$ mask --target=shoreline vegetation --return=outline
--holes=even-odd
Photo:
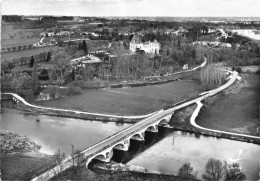
[[[33,177],[36,173],[40,173],[47,167],[55,165],[55,155],[49,155],[39,152],[41,146],[32,141],[28,138],[26,136],[20,135],[16,133],[10,132],[11,131],[0,130],[0,134],[1,140],[0,144],[1,152],[0,159],[1,157],[1,175],[0,175],[3,180],[27,180]]]
[[[237,136],[228,135],[224,134],[201,130],[194,127],[190,124],[190,118],[192,114],[196,108],[196,104],[194,104],[187,107],[177,111],[172,118],[170,122],[170,126],[174,129],[194,133],[196,137],[203,136],[211,136],[219,138],[224,138],[238,141],[242,141],[251,143],[260,144],[260,140],[254,139],[249,139]],[[127,165],[112,163],[102,163],[94,166],[101,172],[105,172],[105,175],[111,175],[113,172],[113,175],[121,179],[124,178],[135,178],[137,177],[146,178],[149,180],[181,180],[177,176],[158,173],[154,173],[151,171],[133,166],[133,167]],[[230,87],[221,93],[214,96],[204,101],[204,105],[206,106],[214,99],[218,99],[219,94],[224,95],[234,94],[240,91],[242,88],[247,86],[247,81],[242,81],[244,82],[234,84]],[[36,152],[30,153],[28,154],[33,154],[38,155],[33,159],[38,159],[37,157],[43,157],[49,161],[51,166],[53,163],[53,157],[50,162],[50,157],[41,155],[40,156],[37,150]],[[103,178],[103,176],[99,177],[95,172],[90,174],[91,170],[84,169],[83,175],[87,173],[92,178]],[[75,175],[72,177],[77,177],[77,175],[71,174],[71,170],[69,170],[62,174],[62,178],[70,178],[71,175]],[[24,155],[14,154],[15,159],[22,160]],[[54,180],[59,179],[60,175],[52,179]],[[37,146],[38,150],[40,148],[38,144]],[[28,177],[31,174],[26,173]],[[18,135],[14,133],[10,133],[10,134]],[[29,172],[33,175],[35,173]],[[8,156],[7,159],[11,159]],[[43,162],[45,163],[45,159]],[[124,120],[121,121],[124,122]],[[205,110],[200,110],[203,111]],[[46,164],[45,167],[46,169]]]
[[[56,154],[52,155],[43,154],[39,152],[40,146],[30,140],[26,137],[12,132],[6,131],[1,130],[1,162],[2,166],[1,178],[5,180],[29,180],[37,174],[60,162]],[[130,165],[113,162],[105,163],[97,161],[91,165],[91,169],[86,169],[84,165],[77,166],[76,169],[72,168],[65,171],[53,178],[52,180],[69,179],[85,179],[87,178],[97,180],[104,180],[104,177],[108,176],[112,176],[119,179],[119,180],[123,179],[134,180],[137,178],[147,180],[188,180],[185,178],[180,177],[170,174],[166,174],[154,171],[151,171],[139,166]]]
[[[36,115],[43,114],[54,116],[68,117],[75,118],[79,118],[87,120],[94,120],[107,122],[107,121],[111,122],[126,123],[135,123],[141,119],[134,119],[116,118],[112,118],[92,115],[82,114],[81,113],[77,114],[74,112],[62,112],[50,110],[49,109],[46,113],[46,110],[37,108],[31,108],[21,103],[17,103],[17,107],[19,110],[28,112],[36,114]],[[218,133],[210,131],[201,130],[192,126],[189,121],[188,116],[181,121],[177,121],[179,120],[171,121],[175,119],[173,118],[170,122],[173,129],[195,133],[196,135],[199,134],[207,136],[211,136],[219,138],[225,138],[240,141],[248,142],[258,144],[260,144],[260,140],[259,139],[249,138],[241,136],[236,136],[222,133]],[[243,83],[240,82],[233,85],[226,90],[222,91],[221,95],[222,94],[227,94],[232,93],[239,92],[239,90],[245,86],[245,81],[241,82]],[[190,113],[190,111],[194,109],[195,108],[191,108],[191,109],[188,107],[183,109],[178,111],[178,112],[182,111]],[[200,111],[199,115],[200,117],[201,113]],[[218,95],[221,93],[217,94]]]
[[[89,166],[89,169],[85,169],[83,164],[76,167],[67,169],[67,170],[57,175],[50,180],[93,180],[102,181],[117,180],[121,181],[122,180],[134,181],[138,180],[147,181],[155,181],[159,180],[168,181],[192,180],[196,180],[198,179],[194,179],[177,176],[170,174],[166,174],[154,171],[148,170],[142,167],[138,166],[131,165],[118,163],[114,162],[105,163],[105,162],[96,161],[96,162],[91,164],[91,166]]]
[[[5,155],[6,154],[13,154],[19,152],[23,152],[38,151],[42,147],[31,141],[30,140],[30,139],[25,136],[22,136],[16,133],[1,130],[0,133],[1,141],[0,139],[1,154]]]

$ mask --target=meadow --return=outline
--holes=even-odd
[[[35,48],[24,50],[17,51],[5,52],[1,53],[1,60],[2,62],[7,61],[12,61],[12,59],[15,59],[23,57],[30,57],[36,55],[40,53],[47,52],[52,50],[56,50],[60,48],[61,47],[54,46],[50,46],[52,47],[47,47]]]
[[[40,38],[40,33],[44,31],[43,29],[27,29],[23,28],[22,24],[16,23],[3,23],[2,26],[1,31],[2,29],[1,36],[1,45],[2,49],[4,48],[8,48],[8,47],[12,49],[12,47],[16,47],[25,45],[29,45],[35,43],[39,41],[41,37]]]
[[[245,78],[246,82],[246,86],[244,87],[238,92],[226,95],[220,95],[214,98],[213,102],[208,105],[207,108],[202,111],[201,112],[196,122],[200,125],[204,127],[225,131],[230,131],[240,133],[256,135],[260,136],[259,109],[259,105],[260,79],[259,75],[252,74],[248,74]]]
[[[120,115],[140,115],[149,113],[161,109],[167,105],[171,105],[184,99],[188,98],[191,94],[196,93],[201,91],[201,84],[197,81],[184,80],[161,85],[157,86],[148,86],[132,88],[110,89],[98,89],[86,90],[80,95],[55,99],[47,101],[37,101],[33,104],[41,105],[49,107],[53,107],[69,109],[92,112],[99,113],[104,113]]]

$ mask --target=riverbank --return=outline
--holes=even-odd
[[[242,81],[227,89],[221,94],[214,96],[210,99],[211,101],[203,103],[205,108],[202,109],[196,121],[197,124],[203,127],[225,131],[256,136],[260,136],[260,128],[259,115],[260,117],[259,108],[260,102],[259,98],[260,86],[260,75],[250,74],[242,74]]]
[[[201,85],[199,81],[183,80],[177,81],[160,85],[153,85],[140,87],[124,88],[103,89],[91,90],[84,90],[81,95],[72,96],[56,99],[45,101],[36,101],[31,103],[33,104],[46,107],[52,107],[62,109],[66,109],[78,111],[82,111],[105,114],[110,114],[120,116],[138,115],[142,115],[150,113],[159,110],[165,106],[170,105],[183,100],[190,96],[190,94],[197,93],[203,91]]]
[[[41,146],[29,140],[26,136],[22,136],[15,133],[9,132],[8,132],[1,130],[0,133],[0,144],[1,154],[5,155],[10,154],[25,152],[34,151],[38,151],[41,147]]]
[[[18,97],[15,106],[18,110],[37,115],[42,114],[47,115],[82,119],[87,120],[96,120],[105,122],[134,123],[149,116],[152,113],[168,106],[172,106],[176,103],[188,98],[192,98],[197,95],[202,91],[202,87],[198,81],[187,80],[179,81],[158,86],[149,86],[123,89],[121,88],[110,90],[88,90],[82,95],[63,98],[54,100],[37,102],[33,102],[33,104],[28,103]],[[3,93],[2,97],[6,96],[8,99],[8,96],[12,98],[12,95],[4,95]],[[90,111],[92,112],[86,112],[86,110]],[[133,116],[127,116],[129,115],[135,115]]]
[[[76,169],[75,168],[71,168],[56,176],[51,179],[52,180],[86,180],[105,181],[109,181],[113,180],[118,181],[124,180],[131,181],[156,181],[160,180],[165,181],[172,181],[193,180],[197,180],[195,179],[189,179],[172,175],[168,174],[164,174],[157,172],[148,170],[142,167],[122,164],[113,162],[106,163],[104,162],[95,162],[97,163],[93,163],[90,169],[86,169],[85,166],[81,166]]]
[[[30,179],[34,177],[36,173],[40,173],[55,164],[55,160],[52,156],[44,154],[39,152],[40,146],[28,139],[27,137],[19,135],[15,133],[3,131],[1,129],[1,140],[0,144],[1,150],[1,176],[2,180],[26,180]]]
[[[258,138],[253,138],[242,136],[229,134],[216,132],[212,131],[205,130],[197,128],[191,125],[190,120],[192,114],[198,105],[194,104],[190,106],[180,110],[180,118],[177,117],[179,116],[173,117],[169,123],[171,127],[175,130],[178,130],[187,132],[195,134],[196,137],[199,137],[201,135],[206,136],[210,136],[218,138],[230,139],[232,140],[245,142],[252,143],[260,145],[260,139]],[[216,130],[220,130],[215,127],[217,126],[213,126],[211,129]],[[201,113],[199,113],[197,119],[201,119]],[[231,132],[232,134],[232,131],[228,131]],[[247,135],[251,136],[250,134]]]

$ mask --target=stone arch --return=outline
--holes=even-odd
[[[145,131],[156,132],[158,132],[158,124],[153,124],[155,125],[152,125],[148,127],[147,127]]]
[[[167,119],[164,119],[160,120],[158,124],[159,126],[168,125],[169,121],[165,120]]]
[[[96,159],[101,161],[106,159],[106,155],[102,154],[98,154],[100,155],[97,155],[91,159],[90,158],[90,162],[91,160]]]
[[[112,148],[114,149],[126,151],[129,149],[130,144],[130,140],[127,139],[125,140],[124,141],[117,144]]]
[[[145,133],[143,132],[139,133],[137,133],[130,137],[130,139],[132,139],[140,141],[144,141],[144,139]]]

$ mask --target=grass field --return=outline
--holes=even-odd
[[[37,48],[25,50],[9,52],[5,52],[1,54],[1,59],[2,63],[4,61],[11,61],[13,59],[24,57],[29,57],[35,55],[36,55],[43,52],[47,52],[51,50],[56,50],[60,48],[61,47],[53,46],[51,47],[47,47]]]
[[[260,76],[252,74],[245,78],[248,85],[241,90],[237,93],[219,97],[213,103],[209,105],[209,109],[205,110],[201,112],[197,121],[196,122],[200,125],[209,128],[221,130],[226,131],[231,131],[241,133],[256,135],[260,136],[259,106],[260,100],[259,101],[260,85]]]
[[[44,168],[45,167],[56,162],[55,161],[51,156],[49,156],[36,152],[26,152],[24,153],[17,153],[9,155],[4,155],[6,156],[1,157],[1,178],[4,180],[28,180],[35,174],[35,170]]]
[[[10,47],[10,48],[19,46],[19,45],[23,46],[24,45],[29,45],[38,42],[40,39],[40,33],[43,32],[43,29],[25,29],[18,23],[16,24],[12,23],[3,23],[2,25],[1,40],[1,44],[2,48],[5,48]]]
[[[198,81],[178,81],[175,82],[158,86],[148,86],[135,88],[103,90],[85,90],[83,94],[81,95],[69,97],[46,101],[38,101],[34,103],[36,104],[46,106],[70,109],[93,112],[102,113],[107,113],[121,115],[137,115],[146,114],[160,109],[169,104],[185,99],[185,97],[190,95],[193,92],[201,92],[201,87]]]

